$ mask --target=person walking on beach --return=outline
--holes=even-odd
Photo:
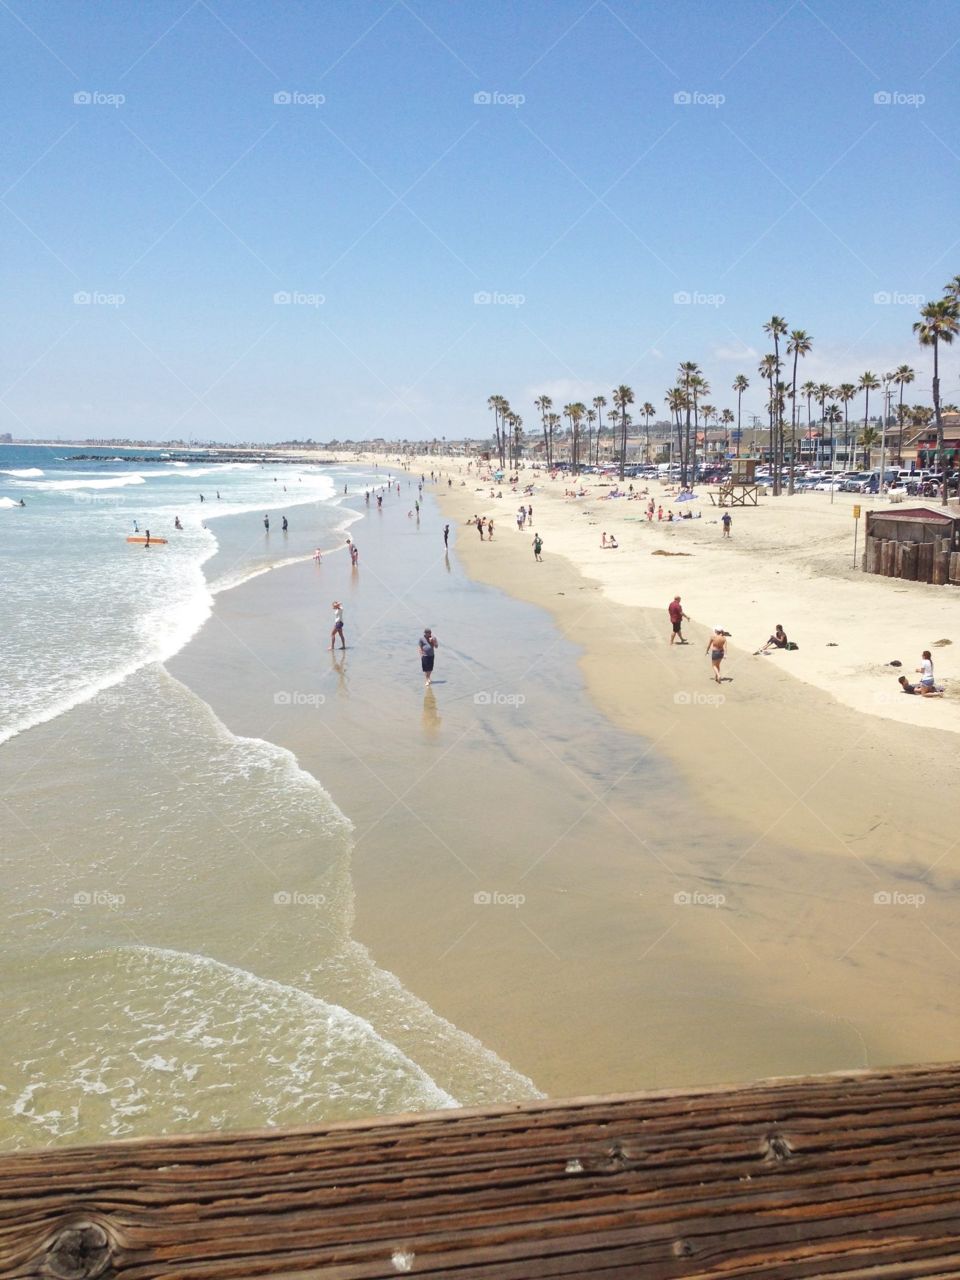
[[[725,512],[720,520],[723,528],[722,535],[725,539],[730,537],[732,522],[732,518],[729,512]]]
[[[288,520],[286,516],[282,516],[282,531],[287,533],[288,529]]]
[[[350,554],[352,567],[357,569],[359,560],[359,551],[357,545],[351,541],[350,548]]]
[[[476,522],[481,541],[485,540],[484,539],[484,521],[482,517],[477,517]]]
[[[534,550],[535,561],[542,562],[542,557],[541,555],[543,543],[542,539],[539,533],[536,533],[533,540],[533,552]]]
[[[449,524],[445,524],[443,532],[444,544],[446,550],[448,548],[449,540],[449,534],[450,528]]]
[[[723,683],[720,674],[720,665],[725,655],[727,640],[727,635],[720,626],[714,628],[713,633],[707,645],[706,652],[710,655],[714,677],[716,683]]]
[[[331,603],[334,610],[334,625],[330,634],[330,643],[329,650],[333,652],[337,636],[339,636],[342,650],[346,648],[345,643],[343,625],[343,612],[341,603],[336,600]]]
[[[690,619],[683,610],[681,604],[681,598],[678,594],[668,606],[668,613],[672,626],[670,641],[671,647],[677,639],[682,646],[688,643],[682,636],[682,622]]]
[[[263,520],[265,530],[268,532],[270,527],[269,517],[266,513]]]
[[[418,642],[418,647],[421,660],[421,666],[425,680],[425,688],[429,688],[434,665],[435,651],[439,642],[428,626],[424,631],[423,635]]]

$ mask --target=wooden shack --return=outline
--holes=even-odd
[[[948,583],[960,585],[960,515],[950,510],[916,507],[896,510],[871,511],[866,514],[866,543],[862,564],[865,572],[940,585]]]
[[[40,1150],[0,1157],[0,1275],[19,1279],[206,1280],[260,1276],[368,1280],[405,1274],[468,1280],[755,1278],[768,1280],[960,1277],[960,1064],[773,1081],[744,1087],[697,1089],[384,1118],[308,1129],[131,1140],[85,1148]]]

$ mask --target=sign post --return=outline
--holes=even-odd
[[[853,568],[857,568],[857,538],[859,525],[859,521],[861,514],[861,508],[859,504],[855,504],[852,509],[855,523],[854,543],[853,554]]]

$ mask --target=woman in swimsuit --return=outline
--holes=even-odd
[[[710,655],[715,681],[721,684],[720,665],[725,655],[727,636],[721,628],[716,627],[708,643],[706,651]]]

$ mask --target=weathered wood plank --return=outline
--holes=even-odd
[[[524,1107],[407,1116],[283,1133],[196,1135],[0,1157],[0,1275],[18,1277],[107,1275],[124,1280],[174,1275],[185,1280],[308,1274],[351,1280],[405,1273],[458,1277],[671,1277],[960,1276],[960,1065],[762,1083],[744,1087],[537,1103]]]

